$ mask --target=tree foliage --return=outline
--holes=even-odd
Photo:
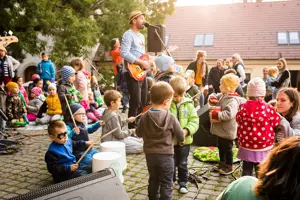
[[[176,0],[82,0],[0,0],[0,32],[12,30],[19,39],[19,43],[10,45],[8,49],[13,49],[12,53],[16,58],[21,58],[24,52],[37,55],[47,47],[52,59],[57,65],[65,63],[67,58],[73,56],[85,56],[89,54],[89,49],[94,46],[98,42],[105,46],[107,51],[110,47],[110,40],[115,37],[120,38],[125,30],[129,28],[128,19],[129,13],[133,10],[139,9],[143,11],[147,14],[147,20],[151,23],[163,23],[166,15],[171,15],[175,8],[174,4]]]

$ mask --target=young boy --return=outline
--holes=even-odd
[[[8,118],[8,124],[14,125],[19,126],[17,125],[25,126],[26,124],[25,119],[26,111],[27,113],[26,108],[19,94],[19,87],[17,83],[13,82],[9,82],[6,86],[8,90],[11,94],[8,95],[6,99],[6,114]]]
[[[184,142],[184,135],[183,130],[175,116],[168,111],[171,104],[174,91],[168,83],[161,81],[153,85],[150,91],[150,96],[153,107],[142,116],[137,126],[136,132],[137,136],[142,137],[144,141],[144,150],[146,157],[147,166],[149,174],[149,178],[148,195],[149,199],[157,199],[172,200],[172,190],[174,171],[174,149],[173,147],[174,135],[179,143]]]
[[[93,143],[90,141],[74,141],[68,138],[66,124],[62,121],[56,120],[49,123],[48,132],[50,139],[52,142],[49,146],[48,150],[45,155],[45,161],[47,164],[47,170],[51,173],[53,178],[56,183],[60,182],[88,174],[92,172],[91,166],[85,166],[80,164],[76,164],[76,158],[73,153],[73,150],[78,149],[84,150],[88,146]]]
[[[179,76],[175,76],[170,79],[170,84],[174,91],[173,100],[170,107],[170,112],[175,116],[176,116],[184,132],[185,140],[183,144],[180,144],[175,138],[174,143],[174,163],[175,167],[174,174],[174,183],[176,180],[176,166],[178,169],[178,175],[179,193],[186,194],[188,191],[187,185],[188,177],[188,166],[187,168],[188,161],[188,157],[190,149],[190,146],[193,141],[193,134],[198,130],[199,124],[199,119],[197,115],[196,110],[194,106],[193,100],[185,97],[185,94],[187,86],[187,82],[183,77]]]
[[[233,172],[233,153],[232,149],[233,145],[233,142],[236,138],[237,128],[237,124],[235,119],[240,104],[245,102],[246,100],[234,92],[240,83],[238,76],[231,74],[226,74],[221,79],[221,83],[220,87],[221,93],[216,94],[214,93],[209,96],[209,104],[212,105],[220,106],[221,110],[219,111],[214,110],[210,112],[211,122],[211,133],[217,136],[218,140],[219,155],[220,159],[219,168],[219,173],[224,175],[229,174]]]
[[[119,141],[125,143],[126,147],[126,153],[139,153],[143,152],[143,144],[141,140],[137,138],[130,136],[135,134],[135,129],[129,129],[128,126],[128,122],[133,122],[135,121],[135,117],[131,117],[127,119],[126,120],[122,119],[122,115],[118,112],[121,104],[121,100],[122,96],[118,91],[114,90],[109,90],[104,93],[104,101],[107,107],[101,117],[102,120],[105,121],[105,125],[103,126],[102,133],[103,135],[112,130],[116,128],[119,128],[111,134],[106,137],[102,139],[102,142],[109,141]]]
[[[41,77],[39,78],[43,79],[43,86],[42,90],[46,92],[48,92],[48,82],[54,83],[55,81],[55,69],[53,64],[49,59],[48,55],[44,52],[41,53],[42,61],[37,65],[36,69],[36,73]]]

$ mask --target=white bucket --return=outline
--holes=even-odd
[[[124,182],[124,178],[122,174],[121,162],[121,154],[120,154],[116,152],[100,152],[93,155],[92,170],[94,172],[96,172],[102,170],[106,168],[113,168],[116,174],[119,178],[122,183]]]
[[[116,152],[120,153],[122,157],[121,158],[122,161],[121,166],[122,170],[125,170],[127,167],[126,155],[126,151],[125,144],[121,142],[115,141],[108,141],[100,144],[101,152]]]

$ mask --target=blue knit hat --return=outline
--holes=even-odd
[[[75,104],[71,104],[70,106],[73,116],[79,109],[84,108],[79,104],[73,103]]]
[[[61,69],[62,81],[64,82],[68,82],[69,78],[72,74],[76,73],[75,69],[70,66],[65,66]]]
[[[154,62],[156,66],[159,70],[163,72],[163,71],[167,71],[171,66],[175,65],[175,62],[173,58],[167,55],[163,54],[155,58]]]

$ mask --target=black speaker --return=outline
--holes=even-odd
[[[199,128],[195,134],[193,136],[193,143],[198,146],[217,146],[217,138],[216,136],[211,134],[210,131],[210,127],[211,125],[209,115],[209,108],[208,104],[205,104],[204,106],[200,108],[197,112],[197,114],[199,117]]]
[[[148,29],[148,35],[147,39],[148,47],[148,52],[160,52],[166,49],[164,47],[160,40],[155,31],[156,30],[158,34],[164,43],[165,43],[165,26],[163,25],[156,25],[152,26],[149,26]]]
[[[76,178],[42,188],[35,190],[23,195],[12,198],[10,200],[30,200],[34,199],[41,200],[104,200],[130,200],[126,192],[118,178],[115,173],[112,169],[106,169],[101,171],[84,176]]]

